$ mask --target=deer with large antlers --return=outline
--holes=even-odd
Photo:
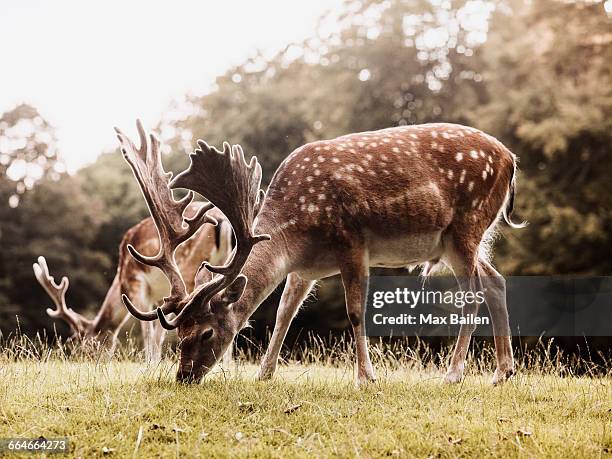
[[[482,245],[501,217],[512,227],[519,227],[510,220],[514,201],[516,160],[513,154],[494,138],[475,129],[454,124],[427,124],[346,135],[332,140],[309,143],[292,152],[278,168],[265,195],[260,189],[261,168],[254,156],[247,165],[240,147],[226,144],[221,152],[201,141],[191,157],[191,166],[169,182],[159,160],[157,139],[148,140],[139,124],[141,146],[138,150],[121,131],[117,131],[124,156],[132,166],[162,238],[163,252],[154,261],[173,282],[173,293],[154,314],[138,311],[126,297],[125,301],[131,313],[142,320],[159,320],[165,328],[177,330],[182,343],[178,381],[197,382],[209,371],[261,303],[283,279],[287,278],[271,341],[260,370],[260,379],[272,377],[286,332],[299,307],[318,279],[340,273],[344,287],[347,312],[355,337],[358,384],[375,379],[363,326],[367,279],[370,267],[402,267],[418,264],[426,265],[425,275],[436,265],[445,264],[468,289],[477,281],[486,285],[486,302],[492,319],[497,362],[493,383],[502,382],[513,374],[514,366],[505,295],[505,281],[487,259]],[[172,261],[172,252],[200,223],[213,220],[202,213],[186,221],[179,212],[185,201],[174,202],[171,189],[184,188],[200,193],[226,215],[233,228],[237,243],[229,263],[218,267],[204,262],[199,272],[208,271],[210,276],[187,295]],[[475,326],[467,322],[462,328],[444,382],[454,383],[462,379],[468,347]],[[474,314],[469,305],[462,312]],[[149,261],[132,252],[139,260]]]
[[[160,303],[169,290],[167,279],[155,268],[142,264],[129,255],[128,247],[132,247],[141,252],[152,255],[159,251],[159,240],[153,220],[149,217],[136,224],[126,232],[120,244],[117,272],[105,297],[102,304],[94,318],[90,319],[67,306],[65,297],[70,281],[64,276],[58,285],[50,274],[45,257],[40,257],[33,267],[36,278],[54,303],[55,309],[47,309],[47,313],[50,317],[66,321],[72,332],[71,339],[93,339],[108,347],[111,352],[116,346],[118,334],[131,316],[121,304],[121,290],[151,308]],[[212,263],[224,262],[230,253],[232,242],[232,237],[230,225],[221,213],[217,211],[212,214],[222,223],[215,227],[206,225],[176,251],[176,259],[181,273],[186,280],[186,289],[190,291],[194,288],[195,273],[204,259]],[[159,323],[152,322],[140,322],[146,360],[154,362],[161,359],[162,346],[166,333]],[[186,214],[190,216],[195,215],[203,203],[193,203],[186,209]]]

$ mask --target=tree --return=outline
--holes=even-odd
[[[521,216],[531,222],[527,229],[509,234],[503,245],[502,263],[508,272],[531,274],[559,274],[564,273],[609,274],[612,269],[612,261],[609,248],[612,244],[612,197],[609,192],[612,169],[612,76],[609,65],[612,61],[612,39],[609,32],[609,21],[601,3],[546,0],[532,3],[514,2],[511,21],[507,11],[500,11],[493,17],[491,37],[484,47],[488,101],[473,114],[472,123],[498,136],[520,157],[521,174],[516,207]]]
[[[108,218],[104,203],[96,190],[85,188],[83,178],[67,176],[58,157],[53,129],[38,113],[36,109],[27,105],[20,105],[0,117],[0,326],[3,331],[14,331],[18,314],[22,331],[29,332],[53,325],[45,313],[45,307],[49,305],[48,298],[33,276],[32,264],[40,254],[46,256],[56,276],[69,275],[72,283],[67,298],[76,310],[86,309],[101,300],[107,287],[106,274],[114,272],[112,252],[96,250],[95,244],[101,227],[107,223]],[[116,173],[107,171],[112,178]]]
[[[8,201],[11,207],[16,207],[21,197],[27,190],[32,189],[36,181],[44,177],[58,178],[58,174],[64,170],[62,164],[58,162],[55,135],[53,129],[34,107],[26,104],[21,104],[3,114],[0,118],[0,198],[4,201]]]

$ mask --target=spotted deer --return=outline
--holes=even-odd
[[[70,281],[64,276],[58,285],[50,274],[45,258],[41,256],[33,266],[35,276],[55,305],[55,309],[47,309],[47,313],[50,317],[63,320],[69,325],[72,333],[71,339],[92,339],[102,344],[111,351],[116,347],[118,334],[130,317],[121,303],[121,290],[125,291],[142,303],[152,307],[161,301],[169,290],[168,282],[161,272],[138,262],[128,254],[128,246],[132,246],[145,253],[152,254],[158,250],[159,241],[154,223],[150,217],[143,220],[128,230],[122,239],[119,249],[119,262],[116,274],[97,314],[91,320],[67,306],[65,297]],[[203,259],[217,264],[226,260],[231,250],[231,229],[229,224],[218,211],[213,214],[222,223],[217,227],[204,227],[191,239],[177,250],[176,256],[181,272],[187,280],[187,289],[193,289],[195,273]],[[140,322],[144,345],[145,357],[148,361],[160,361],[165,331],[159,324],[151,322]],[[193,203],[186,211],[186,215],[194,215],[203,203]]]
[[[424,264],[426,276],[437,265],[447,266],[463,283],[462,288],[471,288],[475,281],[485,283],[486,301],[492,319],[497,365],[493,378],[495,384],[506,380],[515,372],[503,278],[488,261],[484,244],[501,217],[512,227],[519,227],[511,221],[515,191],[516,157],[496,139],[473,128],[451,124],[432,124],[399,127],[347,135],[334,139],[309,143],[292,152],[277,169],[266,193],[260,190],[261,168],[254,156],[247,165],[241,147],[224,144],[222,152],[200,140],[187,169],[170,181],[159,161],[159,141],[152,135],[149,140],[139,123],[140,149],[122,131],[116,130],[125,159],[131,164],[162,237],[163,257],[154,260],[172,282],[172,293],[155,312],[144,313],[138,310],[124,294],[124,300],[131,313],[142,320],[159,320],[164,328],[177,330],[182,343],[177,381],[198,382],[208,372],[258,307],[283,279],[287,278],[271,340],[258,376],[263,380],[273,375],[283,340],[297,310],[317,280],[339,273],[343,282],[348,316],[354,334],[356,350],[356,376],[358,384],[375,379],[362,322],[367,291],[364,287],[370,267],[401,267]],[[172,258],[173,250],[193,232],[199,223],[212,220],[204,214],[185,221],[180,212],[184,204],[174,201],[171,189],[184,188],[202,194],[229,218],[237,243],[230,260],[224,267],[203,263],[199,271],[207,271],[213,276],[187,294]],[[462,378],[473,325],[465,324],[461,328],[444,382],[455,383]],[[473,315],[472,305],[462,311]]]

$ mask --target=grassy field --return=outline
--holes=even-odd
[[[174,358],[151,367],[122,356],[111,360],[77,355],[69,359],[62,353],[52,349],[29,351],[14,346],[0,356],[0,437],[70,437],[72,457],[188,457],[198,455],[206,457],[250,456],[255,457],[355,457],[481,457],[485,456],[538,457],[600,457],[612,454],[612,380],[609,375],[598,377],[559,376],[560,363],[533,363],[531,369],[522,368],[512,382],[497,388],[489,384],[491,373],[479,374],[484,360],[472,359],[472,370],[461,385],[441,386],[442,368],[406,357],[404,363],[375,351],[379,381],[365,388],[355,389],[349,357],[334,362],[322,355],[311,355],[310,363],[281,365],[274,381],[256,382],[256,364],[239,361],[228,371],[219,370],[199,386],[184,386],[174,383]]]

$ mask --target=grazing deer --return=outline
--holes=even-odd
[[[107,346],[111,352],[115,348],[119,332],[130,317],[121,303],[121,290],[128,292],[133,297],[145,304],[153,306],[160,302],[169,289],[168,283],[164,276],[157,270],[138,262],[128,255],[128,245],[146,253],[155,253],[159,245],[159,241],[154,223],[150,217],[143,220],[128,230],[122,239],[119,250],[119,261],[117,272],[100,308],[92,320],[66,306],[65,295],[69,285],[68,277],[64,277],[58,286],[50,274],[45,258],[41,256],[33,266],[34,272],[38,281],[53,301],[56,309],[47,309],[47,314],[52,318],[64,320],[72,330],[72,339],[94,339]],[[194,276],[202,260],[218,263],[226,260],[231,249],[231,227],[218,210],[214,216],[223,223],[217,227],[204,227],[191,239],[177,250],[176,257],[182,274],[187,280],[189,290],[193,289]],[[141,322],[141,329],[144,343],[145,359],[155,362],[160,360],[165,331],[160,325],[152,322]],[[203,203],[194,203],[185,212],[193,216]]]
[[[189,168],[170,181],[159,160],[159,141],[152,135],[149,141],[139,122],[140,149],[117,129],[124,157],[132,167],[160,233],[162,249],[154,259],[131,252],[139,261],[160,267],[172,283],[172,293],[155,312],[140,312],[124,294],[124,301],[131,313],[143,321],[159,320],[165,329],[177,329],[182,345],[177,381],[197,382],[209,371],[261,303],[283,279],[287,279],[270,345],[261,365],[260,379],[272,376],[283,339],[298,308],[317,280],[340,272],[344,287],[347,311],[356,342],[357,383],[375,380],[362,323],[366,296],[365,282],[371,267],[401,267],[425,263],[425,275],[438,263],[448,266],[458,279],[464,279],[462,288],[472,288],[476,281],[486,284],[486,302],[492,318],[497,362],[493,383],[501,382],[513,374],[514,366],[505,295],[505,281],[485,257],[484,241],[501,216],[512,227],[519,227],[510,221],[513,206],[516,162],[514,155],[494,138],[475,129],[450,123],[400,127],[347,135],[335,139],[310,143],[292,152],[277,169],[266,194],[260,189],[261,169],[254,156],[247,165],[240,147],[225,144],[221,152],[199,140]],[[213,220],[206,215],[206,207],[192,219],[183,219],[182,212],[188,201],[175,202],[171,195],[174,188],[184,188],[200,193],[225,214],[232,225],[237,245],[228,264],[219,267],[204,262],[199,271],[210,271],[214,277],[199,283],[189,295],[173,259],[174,250],[204,222]],[[444,381],[451,383],[461,380],[467,352],[474,326],[468,323],[462,326]],[[471,305],[464,308],[464,313],[475,313]]]

